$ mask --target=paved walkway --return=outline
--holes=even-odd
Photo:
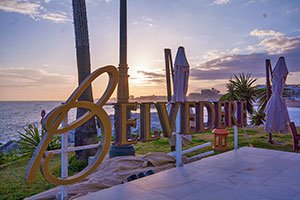
[[[276,199],[281,200],[300,200],[300,154],[272,150],[244,147],[236,151],[231,151],[188,164],[183,167],[172,169],[130,182],[96,192],[80,198],[82,200],[156,200],[196,200],[200,199],[207,200],[213,199],[220,200],[226,199],[231,200],[237,199],[244,200],[272,200]]]

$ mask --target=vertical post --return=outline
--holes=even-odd
[[[270,81],[270,72],[272,75],[272,70],[271,63],[270,59],[267,59],[265,60],[266,64],[266,78],[267,94],[267,100],[268,102],[272,94],[271,86]],[[273,133],[269,133],[269,137],[268,141],[272,144],[273,143],[272,134]]]
[[[238,148],[238,129],[237,125],[234,125],[234,149],[237,150]],[[236,109],[235,116],[237,119],[238,115],[237,110]]]
[[[119,82],[117,90],[117,100],[119,103],[122,102],[127,103],[129,98],[128,78],[128,74],[127,53],[127,0],[120,0],[120,38],[119,57],[119,65],[118,70],[119,68]]]
[[[181,111],[181,107],[179,107],[179,108],[176,119],[176,167],[181,167],[183,166],[182,159],[182,135],[180,134],[181,126],[180,119]]]
[[[238,148],[238,128],[235,124],[234,126],[234,149],[237,150]]]
[[[171,88],[170,71],[170,67],[172,67],[170,62],[171,58],[170,59],[171,55],[171,50],[169,49],[164,49],[165,58],[165,62],[166,76],[167,93],[167,101],[170,102],[171,100],[171,96],[172,96],[171,92]]]
[[[266,65],[266,79],[267,95],[267,100],[269,100],[271,96],[272,91],[271,91],[270,76],[271,70],[270,72],[271,68],[271,63],[270,59],[266,59],[265,61]]]
[[[99,127],[98,120],[97,116],[96,118],[95,116],[95,123],[97,132],[97,136],[100,137],[101,135],[101,129],[100,128],[102,127]]]
[[[128,103],[129,99],[128,75],[127,52],[127,0],[120,0],[120,38],[119,57],[119,81],[117,91],[117,102],[120,103]],[[117,147],[117,146],[113,144],[110,149],[110,158],[122,155],[135,155],[134,145],[128,145],[121,147]],[[115,115],[115,119],[114,127],[115,125],[115,130],[117,130],[116,126],[121,126],[120,120],[121,122],[121,120],[119,116],[122,116],[117,112],[120,112],[119,109],[116,109]],[[127,129],[127,134],[130,134],[130,127],[126,127]],[[127,117],[130,118],[130,110],[128,110]]]
[[[61,178],[63,179],[68,177],[68,151],[67,153],[68,145],[68,132],[63,134],[62,133],[61,142]],[[67,186],[63,186],[65,185],[61,186],[61,200],[67,199],[68,197],[68,193]],[[67,116],[66,116],[62,123],[63,128],[64,127],[67,126],[68,122],[68,120]]]

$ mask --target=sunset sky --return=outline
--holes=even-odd
[[[289,84],[300,84],[300,0],[147,0],[128,0],[128,55],[130,94],[135,96],[148,95],[166,95],[164,71],[164,48],[171,48],[174,60],[178,46],[183,45],[191,68],[190,73],[189,92],[200,92],[201,89],[215,87],[225,92],[224,85],[232,75],[243,72],[252,74],[253,78],[258,78],[257,84],[265,83],[265,59],[270,58],[274,67],[279,56],[285,56],[290,73],[287,80]],[[75,46],[71,0],[0,0],[0,100],[66,100],[77,85],[77,73],[75,51]],[[118,65],[119,23],[119,0],[86,0],[87,5],[92,71],[102,66],[109,65]],[[100,78],[95,85],[94,98],[99,97],[106,84],[106,78]]]

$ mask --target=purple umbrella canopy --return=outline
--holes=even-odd
[[[272,95],[267,104],[265,110],[266,116],[265,131],[269,133],[280,132],[287,132],[287,124],[290,120],[286,104],[284,99],[283,96],[284,87],[288,73],[289,73],[286,64],[284,57],[280,57],[273,71],[272,86]]]

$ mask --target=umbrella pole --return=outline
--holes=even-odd
[[[271,96],[272,92],[271,89],[270,76],[270,72],[271,74],[270,70],[272,70],[271,66],[271,62],[270,59],[266,59],[266,78],[267,94],[267,100],[269,100]]]
[[[266,59],[265,61],[266,65],[266,82],[267,90],[266,94],[267,96],[267,100],[268,102],[272,94],[271,86],[270,81],[270,73],[272,73],[272,70],[271,63],[270,59]],[[272,144],[274,143],[274,142],[272,138],[272,133],[268,133],[269,135],[269,137],[268,142]]]
[[[181,167],[183,166],[182,159],[182,136],[180,133],[181,126],[180,128],[181,123],[180,122],[181,108],[179,108],[176,119],[176,147],[175,145],[176,149],[176,167]]]
[[[235,124],[234,129],[234,149],[237,150],[238,148],[238,128]]]
[[[273,139],[272,138],[272,133],[268,133],[269,135],[269,137],[268,142],[272,144],[274,143]]]

